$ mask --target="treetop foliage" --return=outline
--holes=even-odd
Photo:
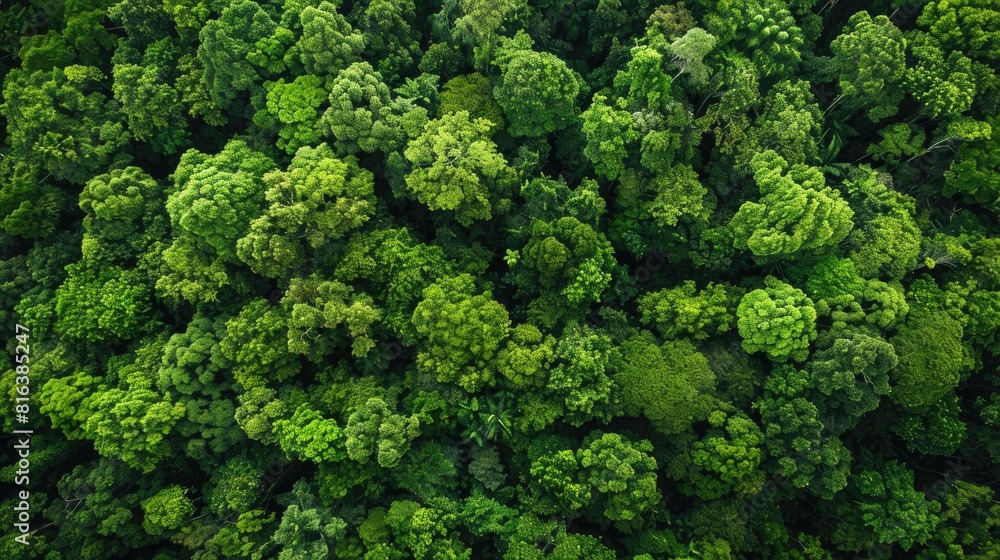
[[[31,430],[29,547],[11,520],[22,499],[4,499],[0,559],[542,560],[840,559],[986,560],[1000,558],[1000,506],[996,502],[1000,425],[1000,7],[996,0],[135,0],[9,0],[0,11],[0,317],[9,335],[0,390],[30,409],[25,422],[5,414],[4,430]],[[14,480],[21,457],[9,448],[0,471]]]

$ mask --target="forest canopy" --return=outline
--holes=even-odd
[[[839,559],[994,560],[1000,557],[1000,374],[1000,4],[995,0],[683,0],[10,0],[0,10],[0,316],[8,337],[0,388],[17,414],[5,414],[1,474],[23,493],[2,499],[0,559],[323,560],[638,560]],[[30,461],[13,446],[30,429]]]

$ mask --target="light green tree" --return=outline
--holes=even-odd
[[[897,334],[889,339],[899,359],[898,365],[891,371],[892,390],[889,397],[897,404],[909,410],[915,411],[934,404],[957,386],[961,375],[971,364],[962,343],[963,330],[961,324],[944,311],[925,308],[921,306],[912,308],[903,325],[899,327]]]
[[[852,220],[854,212],[838,193],[826,185],[822,172],[816,168],[798,164],[789,166],[785,160],[775,152],[770,150],[754,156],[751,165],[754,171],[754,178],[762,195],[760,202],[745,202],[730,222],[736,247],[750,250],[758,260],[787,258],[801,251],[819,252],[844,240],[854,227]]]
[[[453,211],[457,221],[466,227],[478,220],[489,220],[501,199],[507,196],[512,185],[513,172],[488,135],[494,124],[484,119],[471,120],[467,110],[447,114],[426,124],[422,133],[409,143],[403,155],[414,166],[405,179],[407,188],[414,193],[419,201],[434,211]]]
[[[682,285],[642,295],[637,301],[642,323],[648,325],[652,324],[665,337],[671,339],[681,336],[689,336],[695,340],[703,340],[712,335],[724,333],[734,327],[734,318],[733,309],[738,292],[731,287],[711,282],[702,290],[697,290],[695,282],[687,279]]]
[[[614,433],[605,433],[598,430],[590,433],[584,440],[582,446],[576,453],[581,471],[581,479],[592,487],[598,505],[603,511],[603,516],[621,530],[628,532],[642,524],[642,516],[659,503],[661,497],[657,484],[657,462],[651,455],[654,446],[647,440],[633,441]]]
[[[265,276],[278,278],[292,275],[305,264],[304,259],[310,250],[315,250],[327,242],[345,237],[350,232],[366,223],[375,212],[374,181],[372,173],[359,167],[357,161],[350,157],[343,161],[335,157],[330,147],[323,143],[314,148],[304,147],[298,150],[287,170],[270,172],[263,177],[267,188],[264,199],[271,204],[264,214],[251,222],[248,234],[237,242],[237,255],[256,272]]]
[[[347,456],[345,446],[346,436],[335,420],[326,418],[307,404],[301,404],[290,418],[281,419],[274,422],[274,432],[277,438],[277,442],[288,458],[309,460],[318,463],[343,461]]]
[[[713,402],[710,394],[715,382],[715,377],[706,359],[688,340],[667,341],[659,347],[648,332],[625,341],[621,346],[622,364],[614,379],[616,389],[624,414],[631,416],[643,415],[649,420],[653,428],[667,435],[680,434],[690,429],[695,422],[705,419],[712,410]]]
[[[902,84],[906,70],[905,51],[907,44],[902,32],[884,14],[872,18],[866,10],[851,16],[843,29],[843,33],[832,41],[831,48],[834,54],[832,63],[838,75],[840,94],[831,104],[843,101],[843,106],[849,110],[866,109],[865,115],[874,122],[896,115],[904,94]]]
[[[423,291],[423,299],[413,312],[412,322],[423,342],[417,357],[417,364],[420,369],[434,374],[439,381],[455,383],[470,392],[475,392],[484,386],[493,384],[495,376],[494,358],[503,346],[509,334],[510,320],[505,307],[491,298],[488,292],[478,294],[471,275],[462,274],[433,283]]]
[[[419,435],[419,421],[415,416],[407,417],[394,413],[382,399],[372,398],[351,414],[344,430],[347,454],[350,459],[363,463],[368,461],[370,456],[376,455],[378,464],[384,468],[392,468],[397,466],[410,447],[410,443]]]
[[[141,502],[144,514],[143,521],[143,530],[152,535],[162,535],[171,533],[179,528],[192,517],[195,511],[194,505],[187,496],[188,489],[178,485],[172,485],[161,490],[154,495]]]
[[[258,111],[253,118],[254,123],[266,129],[276,130],[278,135],[277,146],[292,155],[301,147],[317,144],[322,135],[322,131],[320,118],[322,105],[328,99],[322,78],[311,74],[298,77],[290,83],[286,83],[284,77],[275,82],[266,82],[263,87],[266,92],[266,107]]]
[[[717,41],[713,35],[698,27],[693,27],[667,47],[667,52],[673,56],[673,63],[680,69],[674,79],[683,74],[687,74],[691,85],[696,88],[702,88],[708,84],[710,70],[703,60],[714,48]]]
[[[302,35],[284,56],[289,67],[296,58],[308,74],[320,77],[334,76],[343,69],[358,61],[365,48],[365,43],[362,34],[354,29],[338,11],[336,5],[324,0],[317,6],[306,5],[299,15],[299,21],[302,27]]]
[[[325,356],[334,352],[343,339],[343,333],[351,339],[352,355],[362,358],[375,348],[372,329],[382,316],[371,297],[335,280],[327,280],[316,273],[305,278],[293,278],[281,303],[287,309],[288,341],[288,351],[303,354],[316,363],[322,362]]]
[[[802,291],[769,275],[765,280],[765,288],[751,291],[742,298],[737,308],[737,323],[744,350],[751,353],[764,351],[773,362],[803,361],[808,357],[810,343],[816,339],[816,312],[812,300]]]

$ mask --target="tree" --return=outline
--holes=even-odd
[[[274,422],[274,432],[277,438],[277,442],[289,459],[300,458],[318,463],[343,461],[347,456],[345,446],[346,436],[335,420],[325,418],[307,404],[301,404],[291,417]]]
[[[550,222],[538,220],[533,221],[530,228],[531,236],[513,263],[515,280],[520,290],[528,294],[558,293],[570,309],[578,310],[581,304],[600,301],[603,293],[610,285],[615,264],[611,243],[591,226],[574,217],[566,216]]]
[[[125,0],[109,7],[107,13],[109,18],[123,27],[131,41],[140,46],[145,46],[169,34],[169,27],[171,19],[166,10],[164,3],[154,0]],[[168,2],[168,4],[175,4],[175,2]]]
[[[941,508],[940,516],[941,522],[926,548],[918,554],[917,558],[921,560],[933,558],[935,554],[955,553],[958,548],[966,558],[986,558],[998,551],[998,545],[994,523],[1000,511],[994,503],[994,490],[987,486],[983,486],[962,480],[956,480],[948,488],[947,492],[940,498]]]
[[[469,112],[471,120],[485,119],[493,123],[491,132],[495,133],[503,128],[505,123],[502,111],[493,96],[493,91],[488,78],[476,72],[471,74],[457,76],[449,80],[443,85],[440,99],[439,116],[464,110]]]
[[[711,209],[704,199],[709,192],[703,185],[690,165],[676,165],[657,175],[652,182],[657,196],[649,206],[649,212],[660,226],[664,228],[677,226],[680,219],[685,217],[685,221],[692,221],[701,218],[705,218]],[[649,147],[647,140],[657,136],[652,132],[643,139],[643,152]]]
[[[745,202],[729,224],[734,234],[736,247],[749,250],[760,260],[787,258],[800,251],[820,251],[843,240],[853,228],[853,211],[837,192],[827,186],[819,169],[798,164],[789,166],[787,162],[774,151],[769,150],[753,157],[754,178],[762,194],[760,202]]]
[[[902,285],[895,281],[888,283],[875,279],[864,279],[859,274],[853,260],[829,256],[822,259],[808,270],[805,291],[816,303],[818,316],[828,316],[833,320],[835,328],[842,328],[850,324],[870,324],[882,329],[892,329],[904,318],[909,309]]]
[[[277,558],[281,560],[303,559],[318,560],[329,557],[334,550],[333,546],[345,536],[347,525],[343,520],[332,515],[329,510],[321,505],[314,492],[304,480],[299,480],[294,486],[286,508],[282,515],[280,524],[272,537],[273,542],[281,546]]]
[[[155,330],[158,326],[157,316],[152,307],[152,291],[140,272],[134,269],[124,270],[115,266],[100,266],[86,261],[69,265],[67,279],[56,291],[56,332],[81,340],[98,341],[123,340],[133,338],[136,334]]]
[[[325,356],[333,352],[342,340],[344,330],[352,340],[352,355],[363,357],[376,347],[370,330],[380,317],[380,313],[369,296],[363,293],[355,293],[354,289],[336,280],[327,280],[316,273],[306,278],[296,278],[292,280],[281,303],[287,309],[288,349],[293,352],[302,354],[318,364]]]
[[[659,33],[668,41],[673,41],[682,36],[689,30],[695,26],[695,19],[683,1],[675,4],[664,4],[657,7],[649,17],[646,23],[647,33]]]
[[[102,379],[83,372],[78,372],[71,375],[49,379],[41,388],[40,395],[41,405],[38,410],[48,417],[53,427],[61,431],[67,439],[82,439],[88,434],[82,429],[91,410],[82,406],[84,402],[98,391],[103,391],[107,387],[101,385]]]
[[[908,449],[929,455],[951,456],[955,453],[966,437],[967,431],[966,423],[960,419],[960,404],[957,395],[951,393],[930,406],[927,410],[919,413],[903,413],[892,427],[893,431],[907,441]]]
[[[648,293],[638,298],[638,308],[641,315],[641,322],[647,325],[654,324],[659,333],[670,340],[685,335],[697,340],[703,340],[712,335],[726,332],[734,326],[732,310],[737,292],[728,286],[711,282],[699,293],[693,280],[685,280],[683,284],[674,288]]]
[[[944,196],[952,196],[961,193],[964,199],[997,209],[1000,199],[1000,175],[995,171],[1000,165],[1000,149],[994,139],[1000,134],[1000,118],[995,118],[988,121],[991,127],[990,137],[970,142],[963,142],[958,148],[958,157],[952,161],[948,170],[944,173],[945,181],[943,192]]]
[[[29,163],[11,158],[4,158],[0,163],[0,176],[4,179],[0,191],[0,226],[7,235],[15,235],[27,238],[35,238],[49,236],[55,231],[66,196],[55,186],[37,180],[41,170],[41,164],[37,162]]]
[[[516,38],[505,42],[497,53],[496,62],[502,71],[500,82],[493,93],[504,112],[510,124],[508,130],[512,135],[532,137],[545,135],[567,127],[576,116],[575,101],[580,92],[581,78],[566,66],[565,62],[550,53],[531,50],[530,38],[526,43]]]
[[[251,221],[258,216],[264,201],[264,190],[261,183],[261,176],[275,168],[273,161],[262,153],[254,151],[243,140],[233,140],[218,154],[208,155],[192,149],[183,155],[174,176],[174,189],[167,198],[166,207],[174,234],[174,241],[163,257],[169,271],[157,281],[157,289],[168,295],[194,301],[213,301],[218,290],[230,282],[224,265],[237,262],[236,241],[247,234]]]
[[[463,15],[455,20],[452,35],[458,35],[473,46],[474,66],[478,72],[489,73],[500,30],[505,19],[520,6],[518,0],[465,0],[458,3]]]
[[[383,146],[393,150],[402,141],[401,132],[391,123],[393,115],[391,94],[381,75],[367,62],[355,62],[337,74],[330,91],[329,98],[330,107],[324,112],[322,120],[325,134],[335,137],[338,153],[350,153],[360,151],[373,152]]]
[[[286,64],[290,65],[297,58],[307,73],[319,77],[336,76],[341,70],[358,61],[366,46],[363,35],[352,27],[332,3],[325,1],[316,6],[306,6],[299,15],[299,21],[302,27],[302,35],[285,55]]]
[[[734,18],[724,25],[739,30],[744,49],[749,52],[761,53],[754,61],[764,76],[784,76],[794,71],[801,59],[800,51],[804,43],[803,32],[783,1],[761,0],[748,3],[741,11],[738,3],[724,4],[725,8],[743,12],[731,15],[720,9],[720,16]],[[710,24],[708,30],[718,36]]]
[[[831,48],[834,54],[832,63],[837,73],[841,93],[839,99],[846,99],[845,108],[854,109],[866,108],[866,116],[874,122],[895,115],[903,98],[902,83],[906,68],[905,51],[907,43],[901,31],[885,16],[871,17],[865,10],[851,16],[841,35],[832,41]]]
[[[483,485],[487,490],[496,491],[504,486],[508,478],[504,471],[503,463],[499,454],[494,447],[479,447],[473,452],[473,456],[469,464],[469,474],[477,481]],[[516,511],[511,509],[511,512]]]
[[[94,439],[94,449],[106,457],[116,457],[131,467],[144,473],[151,473],[161,460],[171,455],[171,447],[167,438],[174,426],[185,414],[185,406],[146,388],[122,389],[112,388],[95,394],[83,405],[93,411],[83,427],[89,439]]]
[[[894,402],[909,410],[916,411],[933,404],[946,395],[958,384],[961,374],[968,366],[968,359],[962,344],[962,325],[944,311],[915,307],[910,312],[897,334],[889,339],[900,362],[892,371],[891,379],[893,387],[890,396]]]
[[[811,378],[811,384],[814,388],[813,401],[824,415],[837,411],[847,416],[843,429],[853,427],[861,416],[876,409],[881,397],[890,393],[889,373],[899,362],[893,347],[886,341],[859,330],[832,330],[816,343],[820,348],[806,365]]]
[[[589,14],[589,20],[588,41],[593,52],[598,53],[604,52],[613,41],[626,31],[631,18],[627,10],[623,9],[621,0],[598,0],[596,7]]]
[[[439,279],[454,275],[456,266],[446,259],[440,247],[428,245],[416,241],[408,229],[381,229],[370,233],[356,234],[348,244],[334,274],[337,279],[347,283],[363,277],[375,287],[374,295],[384,312],[383,323],[407,344],[412,344],[417,338],[415,327],[411,321],[414,309],[420,301],[423,290]]]
[[[748,165],[755,173],[757,169],[752,159],[765,150],[773,150],[791,165],[816,163],[819,159],[819,142],[824,123],[823,116],[808,83],[802,80],[783,80],[772,87],[763,98],[763,106],[758,117],[746,133],[746,138],[736,145],[736,161],[742,165]]]
[[[257,273],[270,277],[288,276],[304,265],[309,250],[316,250],[329,241],[343,238],[351,231],[366,223],[375,211],[374,180],[370,172],[358,166],[357,160],[349,157],[345,160],[337,159],[328,145],[324,143],[314,148],[306,147],[299,149],[286,171],[276,171],[265,174],[264,181],[268,188],[264,197],[271,205],[264,214],[250,223],[249,233],[237,242],[237,255]]]
[[[760,429],[750,418],[743,414],[729,415],[719,409],[710,414],[708,420],[711,427],[704,437],[692,443],[688,451],[674,460],[680,465],[668,465],[668,472],[683,468],[680,488],[685,494],[694,495],[703,500],[714,500],[734,490],[739,495],[753,494],[761,490],[764,472],[758,469],[764,457],[763,447],[764,437]]]
[[[468,399],[468,405],[459,403],[459,409],[456,415],[458,423],[463,429],[461,436],[463,440],[475,442],[480,450],[491,441],[512,437],[512,419],[515,407],[512,401],[510,393],[502,391],[498,393],[487,394],[484,398],[474,397]]]
[[[782,363],[789,360],[804,361],[808,355],[810,341],[816,340],[816,312],[813,302],[800,290],[769,275],[765,280],[765,288],[751,291],[742,298],[737,309],[738,326],[744,350],[751,353],[764,351],[772,361]]]
[[[693,27],[667,47],[667,52],[673,56],[673,62],[680,69],[674,80],[682,74],[687,74],[691,85],[697,88],[707,86],[710,71],[704,62],[705,57],[712,51],[716,44],[716,39],[713,35],[698,27]]]
[[[408,452],[406,461],[402,461],[391,470],[390,477],[393,486],[412,492],[422,500],[426,501],[439,496],[451,497],[456,495],[459,482],[460,467],[457,449],[425,439]],[[474,470],[470,462],[470,474]]]
[[[761,425],[769,455],[776,462],[771,464],[780,476],[787,477],[794,488],[806,488],[822,498],[829,500],[846,486],[852,456],[841,440],[834,436],[836,425],[827,425],[828,419],[821,419],[819,409],[807,396],[811,390],[809,377],[788,364],[774,368],[766,381],[763,396],[752,405],[760,411]]]
[[[373,508],[359,528],[359,533],[368,550],[367,557],[376,558],[453,558],[457,560],[469,560],[472,551],[462,544],[457,533],[459,504],[445,498],[434,498],[423,506],[411,500],[393,501],[388,511],[383,507]]]
[[[123,462],[103,457],[95,462],[75,466],[61,476],[57,484],[57,489],[60,500],[55,501],[48,515],[60,530],[52,542],[52,548],[58,553],[73,554],[87,558],[120,554],[155,543],[160,539],[142,531],[141,504],[157,492],[158,486],[165,487],[155,476],[136,476],[136,471]]]
[[[867,279],[884,275],[896,281],[917,267],[917,258],[920,252],[920,230],[914,217],[916,213],[915,200],[892,189],[891,179],[879,174],[863,165],[845,179],[844,184],[847,196],[855,213],[855,218],[860,225],[852,234],[849,240],[854,248],[850,255],[859,273]]]
[[[715,377],[704,358],[688,340],[670,341],[658,346],[647,336],[640,335],[624,342],[621,347],[622,365],[613,379],[620,398],[623,412],[629,416],[644,415],[655,429],[667,435],[679,434],[690,429],[695,422],[706,418],[712,409],[710,392],[714,385]]]
[[[605,422],[609,421],[614,400],[612,382],[608,374],[612,364],[619,356],[608,336],[583,329],[584,330],[566,330],[553,347],[553,359],[545,387],[555,400],[561,401],[565,422],[577,427],[590,420],[599,419]]]
[[[368,400],[365,405],[352,413],[344,430],[344,434],[347,438],[345,443],[348,457],[353,460],[364,463],[373,454],[377,455],[378,464],[386,469],[397,466],[410,447],[411,441],[419,436],[419,421],[415,416],[407,417],[391,412],[387,404],[382,399],[374,398]]]
[[[165,344],[154,378],[156,389],[185,407],[185,417],[176,424],[175,431],[186,454],[209,468],[214,466],[213,462],[233,446],[245,441],[244,434],[239,430],[235,417],[235,395],[228,369],[231,365],[222,355],[219,342],[225,326],[222,320],[213,321],[199,314],[188,325],[186,331],[173,334]]]
[[[83,257],[94,262],[121,263],[133,259],[141,259],[148,248],[167,236],[163,209],[165,198],[162,185],[139,167],[130,166],[99,175],[87,182],[79,196],[79,205],[86,215],[83,221],[84,236],[81,246]]]
[[[917,34],[911,44],[911,50],[917,61],[916,65],[908,70],[906,88],[912,96],[923,104],[926,111],[932,118],[946,120],[959,116],[970,108],[976,91],[976,81],[971,60],[959,51],[947,51],[931,37],[925,34]]]
[[[882,141],[877,144],[870,144],[866,153],[871,154],[876,161],[884,161],[892,166],[902,162],[911,160],[907,156],[914,158],[919,157],[925,153],[924,146],[926,135],[922,128],[906,123],[896,123],[883,128],[879,131]]]
[[[217,396],[222,388],[221,379],[216,379],[217,374],[221,377],[223,369],[228,365],[219,350],[216,328],[208,318],[203,316],[197,316],[189,323],[186,332],[173,334],[163,349],[163,357],[157,376],[156,387],[163,392],[174,391],[181,395],[191,395],[201,393]]]
[[[526,182],[521,186],[520,194],[524,201],[508,218],[513,238],[521,241],[530,234],[533,220],[554,221],[564,217],[572,217],[592,228],[600,227],[600,221],[607,211],[607,203],[599,191],[600,185],[595,180],[585,180],[571,190],[563,180],[554,180],[542,176]]]
[[[127,118],[129,129],[136,140],[149,142],[158,153],[174,154],[189,142],[189,137],[183,104],[177,89],[163,79],[170,74],[170,70],[162,67],[154,57],[162,50],[166,56],[177,56],[179,51],[165,40],[149,48],[144,59],[140,60],[136,50],[134,59],[113,65],[114,82],[112,89],[115,99],[122,105],[122,111]],[[129,48],[123,45],[116,54],[128,52]]]
[[[169,15],[178,31],[182,36],[193,38],[198,37],[198,32],[205,24],[212,15],[219,12],[225,7],[224,3],[217,0],[163,0],[163,10]]]
[[[1000,11],[995,6],[983,0],[937,1],[927,3],[917,20],[918,25],[923,27],[943,45],[951,49],[963,51],[968,55],[990,61],[1000,60],[1000,50],[997,46],[1000,36],[997,30],[1000,23]]]
[[[413,0],[372,0],[366,7],[360,24],[366,49],[374,59],[378,61],[377,69],[389,83],[400,83],[401,79],[412,66],[420,53],[420,35],[413,27],[416,23],[416,8]]]
[[[535,515],[521,516],[514,524],[515,526],[508,552],[504,555],[505,560],[537,560],[541,558],[547,558],[571,560],[611,560],[616,558],[616,553],[602,544],[601,540],[591,535],[567,532],[565,524],[552,520],[543,522]],[[552,553],[546,554],[538,548],[538,543],[546,543]]]
[[[276,130],[279,138],[277,144],[289,154],[294,154],[301,147],[316,144],[322,136],[322,130],[320,118],[322,105],[327,98],[327,94],[323,86],[323,80],[319,77],[311,74],[297,77],[292,83],[286,83],[284,77],[275,82],[266,82],[263,87],[267,94],[266,108],[258,111],[253,118],[255,124],[264,128]]]
[[[420,369],[434,374],[438,381],[456,383],[468,392],[476,392],[485,385],[493,385],[495,376],[494,356],[501,349],[509,334],[510,320],[503,305],[493,300],[487,292],[477,294],[472,275],[462,274],[433,283],[423,291],[423,299],[413,312],[412,321],[417,332],[424,342],[417,357],[417,364]]]
[[[614,88],[629,91],[626,97],[629,103],[655,111],[669,106],[672,101],[671,93],[672,89],[670,76],[664,72],[664,54],[652,46],[644,45],[638,45],[630,50],[631,57],[626,66],[625,70],[616,75],[614,79]]]
[[[408,190],[415,194],[418,200],[432,210],[454,211],[456,220],[466,228],[478,220],[489,220],[499,205],[500,200],[508,195],[513,177],[512,171],[489,137],[493,123],[484,119],[471,120],[467,110],[446,114],[425,124],[422,133],[409,143],[403,155],[414,167],[405,179]]]
[[[898,543],[903,550],[909,550],[914,544],[926,542],[933,534],[940,521],[938,514],[942,508],[940,503],[926,498],[923,493],[913,488],[914,477],[912,471],[896,461],[878,461],[865,466],[861,471],[851,476],[847,492],[859,502],[856,510],[851,511],[850,522],[856,523],[861,522],[874,536],[873,541],[883,543]],[[847,528],[845,522],[834,535],[836,540],[841,540]],[[841,511],[846,513],[848,508],[841,507]]]
[[[275,308],[266,300],[259,298],[251,301],[244,306],[237,315],[226,322],[225,336],[220,340],[220,350],[225,358],[233,362],[233,376],[244,390],[264,386],[271,380],[282,382],[295,376],[301,370],[301,363],[288,347],[288,332],[287,313],[281,308]]]
[[[497,354],[497,371],[517,388],[522,389],[537,386],[544,382],[546,373],[554,357],[555,338],[551,334],[545,335],[535,326],[527,323],[518,325],[511,330],[511,334],[506,347]]]
[[[199,34],[198,58],[204,68],[203,79],[214,103],[221,108],[229,107],[241,93],[255,89],[269,75],[268,70],[255,62],[259,62],[259,45],[274,34],[278,27],[258,3],[249,0],[235,0],[224,9],[218,19],[211,20],[204,24]]]
[[[560,449],[541,454],[532,459],[530,470],[532,495],[537,502],[534,509],[540,513],[551,512],[573,513],[589,504],[592,498],[592,490],[587,482],[579,480],[580,468],[578,458],[571,449]]]
[[[178,485],[172,485],[161,490],[154,495],[141,502],[144,514],[143,523],[143,530],[152,535],[162,535],[174,532],[193,516],[195,509],[191,501],[187,496],[188,489]]]
[[[724,43],[736,43],[742,51],[755,53],[754,63],[763,76],[786,76],[795,70],[802,58],[801,51],[805,43],[803,32],[789,9],[789,3],[772,0],[757,0],[747,3],[736,2],[700,3],[706,5],[705,29]]]
[[[654,449],[648,440],[633,442],[617,434],[598,431],[590,432],[583,442],[583,446],[576,452],[581,470],[581,479],[592,487],[599,507],[603,507],[603,516],[623,531],[630,532],[630,528],[640,526],[642,521],[641,516],[656,505],[660,500],[656,474],[657,462],[650,454]]]
[[[82,185],[93,176],[106,171],[114,164],[128,160],[123,151],[128,140],[124,122],[117,104],[100,91],[105,76],[97,67],[71,65],[46,71],[27,72],[23,70],[12,71],[4,80],[4,102],[0,107],[10,132],[7,138],[12,156],[30,165],[27,169],[44,170],[57,180]],[[22,201],[31,197],[22,198],[9,211],[15,210],[20,206],[22,212],[32,213]],[[44,216],[45,202],[39,201],[41,209]],[[15,169],[19,174],[24,174],[25,168]]]
[[[593,165],[597,174],[611,180],[616,179],[625,170],[625,161],[628,156],[628,146],[640,137],[635,129],[632,116],[625,110],[625,99],[619,98],[613,106],[605,95],[595,94],[590,107],[580,115],[583,131],[588,141],[583,153]]]

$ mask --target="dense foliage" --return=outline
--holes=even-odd
[[[30,427],[4,414],[4,434],[31,427],[30,545],[15,541],[15,500],[3,497],[0,558],[60,560],[154,559],[402,560],[839,559],[986,560],[1000,558],[1000,443],[1000,5],[994,0],[685,0],[10,0],[0,10],[0,318],[10,338],[0,390],[15,398],[15,323],[30,328]],[[5,445],[2,478],[13,480],[17,454]]]

